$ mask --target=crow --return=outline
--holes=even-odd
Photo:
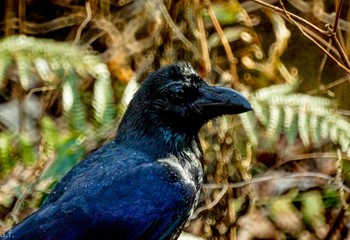
[[[163,67],[148,76],[143,82],[131,101],[120,123],[114,140],[91,153],[76,166],[56,185],[39,210],[2,235],[3,239],[42,240],[134,239],[177,239],[183,227],[197,204],[202,186],[203,170],[201,164],[202,152],[198,136],[199,129],[208,121],[221,115],[242,113],[252,109],[250,103],[236,91],[229,88],[208,85],[187,62],[178,62]]]

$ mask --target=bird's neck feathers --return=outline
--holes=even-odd
[[[170,154],[175,155],[181,154],[186,151],[189,151],[201,154],[201,148],[198,139],[198,130],[190,131],[177,130],[167,125],[159,119],[157,114],[152,113],[147,106],[142,106],[142,104],[138,104],[138,108],[134,108],[131,104],[127,110],[119,126],[115,141],[119,144],[125,145],[137,149],[141,149],[151,155],[158,155],[154,157],[165,157]]]

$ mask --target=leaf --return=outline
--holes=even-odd
[[[287,141],[290,144],[294,144],[298,134],[298,121],[297,114],[294,109],[288,106],[284,107],[284,130],[286,135]]]
[[[110,123],[114,119],[115,115],[115,111],[113,105],[113,95],[112,88],[110,80],[110,76],[106,64],[100,64],[94,67],[97,74],[97,78],[94,87],[94,93],[92,105],[94,108],[94,115],[97,122],[103,125]]]
[[[310,133],[312,141],[315,146],[319,146],[320,144],[321,137],[320,132],[320,117],[316,115],[311,115],[309,121]]]
[[[22,161],[25,165],[33,165],[36,161],[38,157],[37,154],[37,150],[35,147],[35,143],[33,143],[27,133],[24,132],[20,134],[19,141],[19,151],[20,157]]]
[[[254,114],[251,112],[247,112],[239,115],[240,118],[247,135],[249,140],[253,147],[257,147],[258,143],[257,135],[256,132],[255,127],[256,123],[256,119],[254,118]]]
[[[69,122],[71,127],[75,130],[79,130],[82,131],[86,130],[86,124],[87,126],[86,118],[86,114],[83,103],[80,98],[80,94],[78,90],[78,86],[77,86],[79,79],[75,72],[69,72],[66,76],[66,80],[63,86],[62,98],[64,110]]]
[[[39,180],[46,180],[50,179],[54,181],[57,181],[71,170],[82,158],[86,152],[86,150],[84,146],[80,144],[78,140],[76,140],[80,138],[76,134],[72,134],[66,138],[57,145],[56,158],[44,173]]]
[[[282,127],[283,113],[281,108],[273,105],[271,105],[269,109],[269,123],[266,129],[266,136],[269,142],[272,144],[277,141],[280,136],[282,129]]]
[[[11,155],[11,147],[12,149],[11,141],[11,136],[5,133],[0,133],[0,174],[5,174],[10,170],[11,170],[14,165],[14,161]]]
[[[0,54],[1,58],[0,56],[0,88],[1,90],[2,81],[4,80],[7,73],[8,69],[10,66],[12,62],[12,56],[6,51],[1,51]]]
[[[271,217],[275,224],[280,228],[287,232],[292,233],[290,234],[295,234],[301,231],[303,226],[301,221],[301,217],[298,211],[293,204],[292,205],[291,199],[285,198],[279,198],[271,201],[269,206]]]
[[[22,88],[26,90],[30,89],[31,85],[32,85],[31,80],[32,77],[31,74],[32,63],[30,58],[24,54],[16,54],[15,60],[17,65],[18,73],[18,75]]]
[[[57,145],[59,140],[59,134],[57,126],[53,119],[52,119],[47,116],[43,117],[40,123],[41,127],[41,133],[44,144],[43,147],[43,151],[48,155],[49,155],[53,154],[56,150]]]
[[[302,195],[302,206],[301,210],[303,214],[303,216],[307,224],[312,227],[317,234],[322,236],[318,237],[324,238],[327,230],[326,227],[325,211],[325,207],[322,200],[322,196],[320,192],[318,191],[310,191],[312,192],[307,192]]]

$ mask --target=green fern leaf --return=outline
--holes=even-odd
[[[59,137],[58,129],[56,124],[50,117],[46,116],[41,119],[40,125],[41,127],[41,135],[44,143],[43,148],[43,152],[44,152],[48,155],[50,155],[54,153],[56,149],[58,143]]]
[[[247,136],[249,140],[253,147],[257,147],[258,143],[258,139],[255,127],[256,123],[256,120],[253,113],[251,112],[247,112],[239,115],[243,126],[245,130]]]
[[[269,142],[272,144],[277,141],[280,136],[282,130],[283,112],[281,108],[277,106],[272,105],[269,109],[269,123],[266,129],[266,136]]]
[[[25,133],[24,132],[20,134],[19,141],[19,151],[20,157],[22,161],[25,165],[32,165],[36,162],[37,156],[37,152],[34,146],[34,144],[31,140],[29,136]]]
[[[279,95],[285,95],[292,92],[297,88],[299,84],[297,83],[295,84],[284,84],[276,85],[265,88],[260,89],[255,92],[254,97],[259,101],[265,101]]]
[[[264,125],[266,126],[267,125],[269,120],[268,121],[268,116],[269,112],[268,107],[261,102],[259,102],[253,97],[250,101],[253,107],[256,118]]]
[[[332,115],[336,118],[334,119],[333,120],[334,124],[335,122],[336,127],[345,132],[350,133],[350,124],[347,120],[343,118],[338,115],[334,115],[334,114]]]
[[[11,155],[11,151],[12,147],[11,144],[12,140],[9,134],[4,133],[0,133],[0,174],[3,175],[5,174],[12,169],[15,163],[12,156]]]
[[[284,131],[286,135],[287,141],[290,144],[294,144],[298,134],[298,120],[297,115],[294,109],[294,108],[287,106],[283,108],[284,110]]]
[[[337,143],[338,141],[338,128],[334,127],[331,127],[330,130],[329,136],[332,142]]]
[[[80,95],[78,90],[77,83],[79,79],[75,72],[71,71],[71,72],[67,74],[65,84],[64,82],[62,96],[63,107],[66,115],[70,124],[73,129],[79,130],[84,132],[86,129],[86,118],[85,111],[82,101],[81,103]]]
[[[36,71],[42,80],[50,82],[53,81],[55,73],[50,69],[50,65],[48,61],[42,58],[36,58],[34,61],[34,65],[36,69]]]
[[[23,54],[16,54],[15,59],[17,66],[18,71],[18,75],[21,85],[23,89],[27,90],[30,88],[31,82],[31,73],[32,63],[30,58]]]
[[[319,146],[320,144],[321,137],[320,132],[320,117],[316,115],[312,115],[312,114],[310,115],[309,124],[311,137],[312,141],[315,146]]]
[[[6,51],[0,51],[0,87],[1,89],[2,82],[5,78],[7,73],[7,71],[10,66],[12,62],[12,58],[10,54]]]
[[[329,133],[331,126],[331,125],[327,118],[325,117],[324,116],[321,120],[320,127],[320,134],[323,139],[327,139],[329,137]]]
[[[305,108],[303,107],[301,107],[298,112],[298,128],[300,137],[302,141],[305,146],[309,146],[310,145],[309,136],[309,118],[308,113],[307,113]]]
[[[109,123],[114,119],[115,115],[115,111],[113,105],[113,95],[112,91],[109,73],[106,65],[102,64],[98,64],[95,68],[97,75],[96,81],[94,87],[94,93],[92,105],[94,108],[95,112],[94,114],[96,119],[99,123],[103,125]]]
[[[350,140],[349,136],[347,136],[347,134],[343,132],[342,131],[339,135],[339,143],[341,147],[341,149],[343,152],[347,152],[349,150]]]

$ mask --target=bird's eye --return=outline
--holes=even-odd
[[[172,96],[173,94],[173,98],[180,99],[184,99],[185,97],[185,91],[183,89],[179,88],[175,90],[174,89]]]

